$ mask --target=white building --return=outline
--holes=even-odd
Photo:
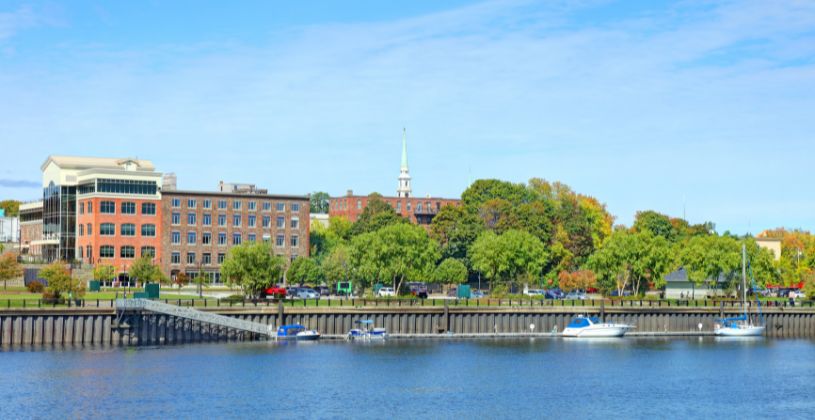
[[[19,242],[19,235],[20,229],[19,218],[15,217],[0,217],[0,243],[15,243]]]

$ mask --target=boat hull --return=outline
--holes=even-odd
[[[625,334],[631,327],[627,325],[593,325],[589,327],[577,328],[568,328],[564,329],[562,336],[566,337],[595,338],[623,337]]]
[[[728,327],[724,327],[716,329],[713,333],[717,336],[734,337],[750,337],[763,336],[765,330],[765,326],[747,326],[743,327],[736,328]]]

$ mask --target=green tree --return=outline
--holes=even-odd
[[[479,236],[469,249],[468,255],[473,269],[483,273],[484,277],[492,282],[499,282],[502,280],[501,276],[508,270],[509,260],[509,253],[498,235],[492,231],[486,231],[479,235]]]
[[[310,213],[329,214],[329,203],[330,197],[328,193],[320,191],[317,191],[310,194]]]
[[[367,205],[356,221],[353,225],[350,232],[353,236],[376,231],[384,227],[396,224],[409,223],[409,221],[396,213],[387,202],[383,200],[381,195],[377,193],[369,194]]]
[[[639,211],[636,213],[634,223],[632,229],[635,232],[640,232],[649,231],[654,235],[663,237],[669,241],[673,241],[677,238],[677,233],[674,226],[669,216],[650,210],[646,211]]]
[[[349,280],[351,267],[349,248],[349,246],[343,244],[335,247],[331,250],[329,254],[324,257],[321,262],[321,268],[325,279],[328,284],[332,285],[340,281]]]
[[[152,257],[144,256],[135,260],[128,269],[128,273],[131,278],[144,283],[153,282],[157,282],[162,283],[166,282],[166,276],[164,276],[159,267],[152,262]]]
[[[286,262],[283,257],[273,255],[270,244],[259,242],[238,245],[230,249],[221,267],[222,278],[230,285],[236,285],[241,288],[244,294],[253,297],[259,296],[261,291],[281,279]]]
[[[321,267],[312,259],[305,257],[298,257],[292,262],[287,271],[286,277],[288,281],[298,284],[308,284],[312,285],[317,284],[321,281],[322,277]]]
[[[23,272],[23,267],[18,263],[16,254],[7,251],[0,256],[0,279],[3,280],[4,285],[4,289],[7,289],[7,281],[14,278],[21,276]]]
[[[484,229],[484,224],[478,217],[471,213],[461,206],[452,206],[448,205],[443,207],[433,219],[430,228],[430,236],[439,243],[443,258],[452,258],[460,260],[466,265],[470,264],[467,255],[467,250]]]
[[[431,277],[435,262],[440,258],[440,252],[436,243],[430,239],[426,231],[421,227],[414,225],[401,223],[388,226],[373,232],[363,234],[356,237],[352,240],[351,251],[351,259],[354,265],[359,271],[359,275],[367,281],[371,280],[386,279],[393,283],[394,290],[399,290],[404,281],[424,281]]]
[[[96,264],[93,270],[93,277],[95,280],[106,281],[112,281],[115,277],[115,269],[112,265],[106,264]]]
[[[597,276],[598,284],[603,291],[617,290],[620,295],[630,285],[637,294],[643,293],[649,283],[658,288],[664,285],[664,276],[674,268],[674,264],[671,254],[671,248],[665,238],[653,235],[650,231],[639,233],[631,233],[624,231],[616,231],[609,238],[602,247],[589,258],[587,264]]]
[[[85,290],[83,283],[78,279],[72,277],[71,273],[64,263],[59,262],[55,262],[40,270],[39,277],[48,282],[47,289],[55,298],[59,299],[63,294],[68,293],[72,294],[74,298],[80,298],[84,296]]]
[[[495,199],[502,199],[507,201],[513,205],[518,205],[531,202],[534,198],[534,194],[521,183],[514,183],[493,179],[479,179],[469,186],[462,194],[462,203],[472,211],[475,211],[488,201]]]
[[[6,217],[15,217],[19,216],[19,209],[21,202],[16,200],[4,200],[0,202],[0,209],[4,209]]]
[[[433,280],[440,283],[447,284],[454,284],[465,283],[467,280],[467,268],[461,261],[451,258],[447,258],[442,261],[435,269],[433,273]]]
[[[482,233],[470,249],[470,257],[474,268],[484,273],[486,277],[492,281],[505,281],[512,282],[520,280],[531,281],[536,281],[540,279],[541,270],[547,261],[548,255],[542,242],[534,236],[526,232],[517,230],[510,230],[501,235],[497,235],[489,231]]]

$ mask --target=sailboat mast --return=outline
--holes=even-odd
[[[742,277],[743,281],[742,288],[742,305],[744,310],[745,316],[747,315],[746,298],[746,245],[742,243]]]

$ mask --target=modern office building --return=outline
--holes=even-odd
[[[396,196],[386,196],[381,198],[387,203],[399,214],[410,219],[413,224],[428,225],[439,211],[446,205],[460,205],[460,199],[432,197],[428,196],[424,198],[414,196],[412,190],[408,163],[406,139],[406,132],[403,130],[401,163]],[[352,222],[356,221],[367,206],[369,197],[364,195],[354,195],[352,190],[348,190],[346,196],[334,197],[329,200],[329,215],[342,217]]]

